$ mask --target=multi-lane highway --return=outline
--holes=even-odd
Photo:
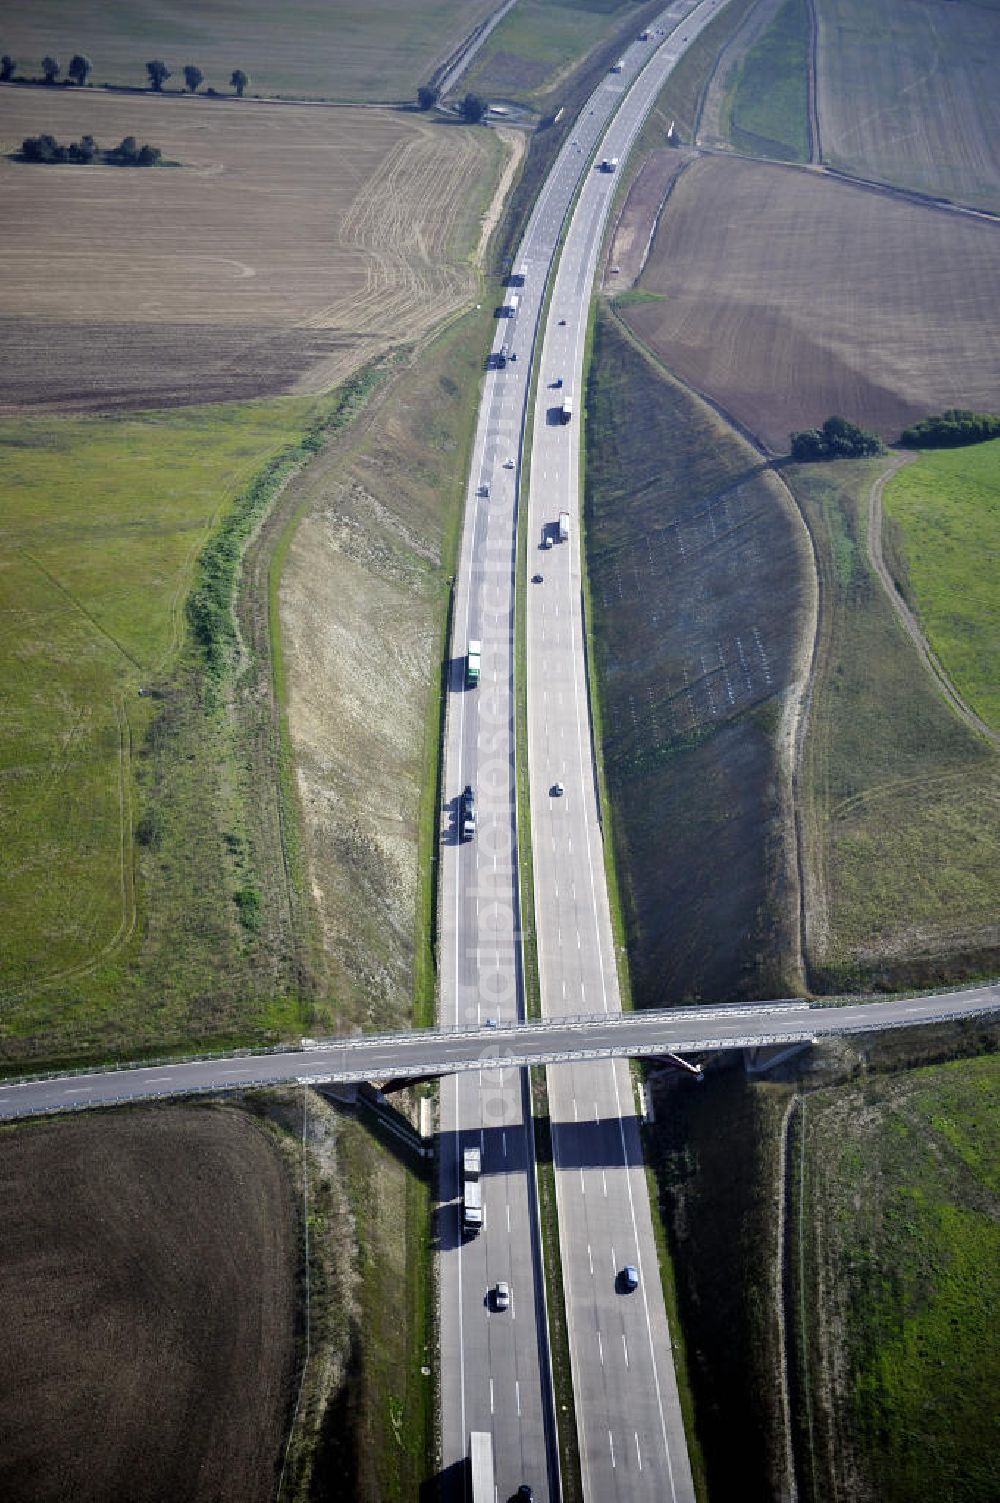
[[[599,146],[599,163],[582,186],[560,259],[542,345],[534,419],[528,525],[532,559],[527,614],[528,745],[536,924],[543,1013],[555,1018],[584,1008],[614,1017],[621,1009],[592,754],[582,602],[579,460],[584,348],[596,265],[618,179],[615,164],[623,161],[678,56],[716,12],[712,0],[666,13],[676,23],[634,85],[629,81],[649,44],[638,41],[627,51],[622,75],[610,75],[597,94],[626,96]],[[694,1489],[673,1362],[628,1065],[621,1060],[549,1068],[548,1085],[559,1214],[560,1242],[584,1497],[623,1500],[694,1500]],[[621,1280],[625,1264],[638,1270],[638,1289],[626,1291]],[[559,406],[568,393],[575,416],[564,424]],[[568,539],[547,545],[560,535],[559,514],[568,515]]]
[[[619,68],[593,93],[544,184],[513,262],[519,274],[499,326],[480,408],[454,608],[444,774],[446,794],[441,890],[441,1019],[445,1024],[524,1017],[520,944],[514,677],[515,600],[519,486],[528,392],[545,289],[573,200],[608,123],[668,32],[678,37],[669,53],[662,52],[621,137],[629,141],[682,48],[713,13],[720,0],[686,1],[664,12],[657,25],[629,47]],[[443,1225],[440,1276],[443,1458],[446,1475],[459,1469],[471,1429],[492,1432],[500,1495],[528,1481],[540,1500],[559,1495],[543,1288],[540,1272],[531,1122],[524,1074],[496,1071],[473,1080],[459,1075],[441,1091]],[[478,1142],[484,1157],[484,1231],[466,1242],[460,1234],[460,1163],[464,1148]],[[590,298],[593,264],[582,257],[568,299],[567,328],[579,356]],[[661,1298],[644,1289],[637,1303],[646,1313],[650,1350],[664,1350],[662,1387],[672,1384]],[[599,237],[608,194],[597,205],[576,210],[569,235]],[[501,1278],[513,1284],[518,1320],[489,1310],[488,1290]],[[634,1226],[643,1219],[651,1248],[648,1208],[639,1170],[627,1184]],[[474,839],[463,840],[462,790],[468,786],[475,795],[478,827]],[[676,1422],[660,1404],[658,1419],[663,1445],[647,1456],[647,1481]],[[468,684],[467,663],[470,641],[481,645],[481,677],[477,687]],[[628,1102],[606,1103],[605,1123],[617,1120]],[[622,1131],[623,1151],[634,1158],[637,1148]],[[596,965],[615,970],[610,949]],[[684,1435],[679,1430],[671,1442],[679,1457]],[[546,368],[549,340],[539,358]],[[536,415],[534,445],[541,439]]]

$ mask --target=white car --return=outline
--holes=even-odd
[[[509,470],[513,469],[515,466],[515,461],[511,458],[507,458],[503,463],[503,468]]]
[[[564,786],[561,781],[557,781],[552,788],[552,795],[556,797],[562,797],[565,791]]]
[[[504,1281],[499,1281],[495,1287],[493,1299],[494,1307],[498,1312],[505,1311],[509,1308],[510,1300],[510,1291],[509,1284]]]

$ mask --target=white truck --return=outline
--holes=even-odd
[[[570,528],[570,515],[568,511],[560,511],[558,517],[558,539],[560,543],[568,541]]]
[[[518,293],[508,292],[502,305],[500,311],[500,315],[509,319],[516,318],[519,305],[519,298]]]
[[[469,640],[466,664],[466,682],[468,687],[473,687],[479,685],[481,670],[481,641],[474,639]]]
[[[492,1436],[490,1432],[472,1431],[470,1437],[471,1503],[495,1503],[495,1487]]]
[[[463,1233],[467,1236],[475,1236],[481,1231],[483,1224],[482,1186],[480,1181],[481,1167],[481,1156],[479,1148],[465,1148],[463,1155],[463,1204],[462,1219]]]
[[[599,170],[603,173],[613,173],[617,170],[619,158],[615,157],[601,159],[599,166]]]
[[[559,416],[562,424],[570,424],[572,417],[573,405],[571,395],[565,395],[562,401]]]

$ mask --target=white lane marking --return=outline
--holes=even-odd
[[[515,1379],[516,1408],[518,1417],[521,1417],[521,1410],[520,1395],[519,1380]]]
[[[624,1353],[625,1367],[629,1368],[629,1359],[627,1343],[627,1339],[625,1334],[623,1331],[622,1337]]]
[[[510,1205],[508,1201],[506,1208],[507,1231],[510,1235],[511,1227]]]
[[[490,1410],[491,1416],[494,1412],[494,1381],[491,1376],[489,1381],[490,1401]]]
[[[69,1096],[86,1093],[92,1089],[92,1087],[88,1086],[87,1087],[75,1088],[68,1088],[64,1090],[63,1094]]]
[[[594,1105],[594,1109],[595,1123],[600,1124],[601,1119],[600,1112],[598,1104],[595,1099]]]
[[[606,1170],[602,1169],[602,1176],[604,1196],[607,1197],[607,1179]]]
[[[638,1465],[639,1470],[642,1471],[642,1459],[640,1445],[637,1430],[634,1434],[636,1449]]]
[[[602,1366],[604,1365],[604,1357],[602,1336],[600,1330],[597,1333],[600,1361]]]
[[[591,1246],[589,1243],[587,1248],[590,1273],[593,1278],[593,1272],[594,1274],[592,1251]]]
[[[584,1171],[581,1165],[580,1172],[581,1194],[585,1195]]]
[[[613,1437],[611,1430],[609,1428],[608,1435],[612,1470],[615,1469],[616,1465]]]

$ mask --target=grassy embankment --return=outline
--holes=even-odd
[[[918,615],[933,649],[964,700],[991,726],[1000,731],[1000,618],[997,611],[997,561],[1000,556],[1000,439],[966,448],[925,452],[889,482],[884,493],[885,515],[893,545],[888,551],[894,575],[905,598]]]
[[[807,51],[809,46],[809,21],[806,0],[788,0],[759,40],[736,65],[727,84],[727,95],[723,113],[733,146],[748,154],[786,161],[804,162],[809,160]]]
[[[521,0],[493,32],[461,84],[495,99],[512,100],[544,114],[564,101],[555,97],[558,90],[565,90],[575,71],[600,49],[613,31],[613,41],[620,49],[640,31],[647,14],[656,11],[650,4],[637,5],[630,0],[581,0],[570,6],[563,0]]]
[[[870,567],[866,548],[868,495],[879,461],[844,461],[834,466],[790,467],[785,473],[804,509],[815,540],[824,593],[816,676],[801,777],[811,899],[809,966],[812,985],[829,992],[884,985],[930,984],[994,970],[1000,957],[996,930],[1000,860],[1000,759],[993,748],[965,728],[936,691]]]
[[[803,1498],[872,1496],[893,1503],[929,1496],[984,1503],[1000,1493],[1000,1414],[995,1401],[1000,1374],[996,1329],[1000,1298],[1000,1066],[996,1054],[820,1090],[805,1099],[803,1165],[798,1163],[801,1133],[793,1156],[793,1180],[802,1169],[804,1224],[792,1227],[791,1247],[801,1229],[804,1283],[796,1292],[795,1306],[804,1313],[809,1382],[808,1405],[800,1407]]]
[[[283,538],[271,567],[271,587],[281,615],[281,696],[296,763],[307,862],[323,930],[318,964],[324,989],[335,996],[340,1026],[400,1027],[433,1022],[435,1001],[434,910],[439,842],[442,681],[447,682],[446,632],[483,364],[496,298],[486,295],[481,308],[456,321],[414,359],[398,362],[361,420],[335,440],[288,488]],[[346,1484],[357,1498],[411,1498],[432,1472],[435,1388],[432,1207],[430,1185],[357,1122],[339,1124],[327,1195],[346,1197],[354,1223],[339,1236],[354,1269],[349,1320],[338,1330],[343,1372],[315,1443],[318,1469],[333,1495]]]
[[[687,999],[780,994],[793,984],[794,908],[789,885],[787,831],[779,784],[775,735],[795,645],[805,541],[786,500],[749,446],[707,408],[649,362],[607,314],[599,316],[587,400],[586,540],[590,609],[605,772],[626,927],[633,996],[640,1007]]]
[[[776,1209],[778,1133],[786,1096],[780,1089],[750,1085],[740,1073],[711,1074],[701,1087],[682,1082],[674,1089],[656,1093],[656,1122],[644,1133],[672,1264],[675,1291],[673,1303],[683,1329],[686,1384],[693,1399],[703,1497],[774,1497],[782,1461],[781,1416],[776,1375],[780,1347],[772,1272],[778,1255]]]
[[[495,298],[483,297],[484,307],[455,322],[416,358],[399,363],[366,418],[325,451],[290,487],[288,502],[292,519],[272,581],[282,617],[282,692],[295,759],[310,880],[320,911],[322,988],[336,997],[340,1025],[389,1028],[432,1022],[435,1003],[434,916],[440,824],[440,748],[450,599],[485,350]]]
[[[689,144],[694,141],[698,128],[704,97],[719,59],[720,52],[744,18],[754,0],[730,0],[729,4],[695,38],[671,73],[641,133],[634,158],[663,143],[665,133],[672,123],[681,142]]]
[[[261,950],[276,935],[263,909],[254,843],[252,775],[239,746],[239,674],[245,675],[226,601],[241,542],[286,475],[309,456],[318,424],[337,421],[342,397],[176,410],[126,419],[44,418],[6,421],[1,427],[6,525],[4,672],[8,703],[3,751],[6,860],[3,871],[5,1051],[9,1060],[95,1057],[216,1040],[263,1038],[300,1020],[299,1002],[289,993],[291,938],[277,954]],[[190,635],[185,600],[196,583],[198,607]]]

